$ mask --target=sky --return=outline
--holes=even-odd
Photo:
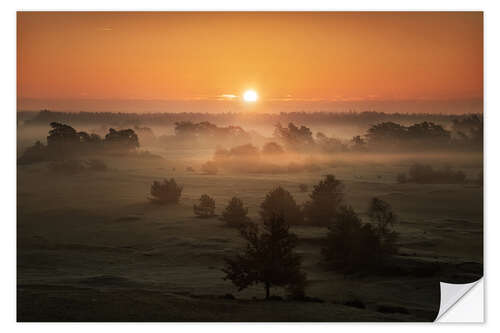
[[[17,75],[18,109],[33,109],[48,108],[66,110],[143,112],[154,111],[205,111],[212,112],[238,110],[253,111],[337,110],[375,107],[403,111],[413,101],[434,106],[430,112],[465,110],[482,112],[483,86],[483,16],[481,12],[332,12],[298,13],[204,12],[17,12]],[[244,102],[241,97],[249,89],[258,93],[258,102]]]

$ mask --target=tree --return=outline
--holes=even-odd
[[[292,225],[297,224],[303,224],[303,214],[300,208],[293,197],[290,192],[284,189],[280,185],[278,187],[270,191],[266,196],[260,207],[260,215],[263,221],[269,220],[272,216],[277,214],[282,215],[287,222]]]
[[[116,130],[110,127],[108,135],[106,134],[104,142],[111,146],[115,149],[125,150],[129,150],[134,149],[139,147],[139,142],[137,134],[132,129]]]
[[[249,218],[247,216],[248,212],[248,208],[244,207],[242,200],[234,196],[229,202],[225,209],[222,213],[221,220],[225,222],[227,226],[235,227],[239,227],[248,222],[249,222]]]
[[[368,212],[368,215],[375,227],[376,232],[380,239],[381,245],[381,250],[385,253],[391,254],[397,252],[396,242],[399,235],[393,230],[394,225],[397,221],[397,215],[394,213],[390,204],[376,197],[372,199]]]
[[[273,134],[276,139],[286,145],[289,149],[298,150],[309,148],[314,144],[314,140],[312,135],[312,131],[307,127],[302,125],[300,128],[293,123],[289,123],[287,127],[282,127],[282,125],[278,123],[275,127],[274,134]]]
[[[152,198],[148,198],[153,202],[162,204],[171,203],[178,203],[181,195],[182,190],[182,186],[179,186],[173,178],[169,179],[171,180],[164,179],[163,182],[159,181],[154,181],[151,187],[150,191]]]
[[[205,194],[202,194],[199,200],[199,205],[193,205],[193,209],[195,214],[200,217],[205,218],[211,217],[215,215],[215,200],[209,196]]]
[[[370,224],[364,224],[351,206],[340,206],[336,215],[335,222],[328,227],[328,231],[324,248],[322,248],[322,253],[327,263],[332,267],[337,269],[358,270],[362,268],[366,268],[375,262],[379,254],[380,245],[379,238]]]
[[[324,179],[314,186],[312,193],[310,195],[310,201],[306,202],[304,209],[304,213],[310,224],[321,226],[328,226],[334,221],[337,209],[344,199],[344,187],[341,181],[337,179],[334,175],[326,175]]]
[[[53,128],[49,131],[49,135],[47,137],[47,146],[51,148],[58,146],[71,144],[75,144],[81,141],[75,129],[68,125],[56,122],[51,122],[50,125]]]
[[[266,299],[270,298],[270,289],[273,287],[284,287],[290,290],[305,285],[306,275],[301,270],[301,259],[299,255],[294,252],[297,242],[297,236],[289,231],[289,225],[282,215],[273,215],[263,223],[263,232],[260,232],[258,224],[252,223],[245,224],[240,230],[241,235],[247,242],[245,249],[239,254],[233,258],[226,258],[226,265],[223,271],[226,275],[224,280],[230,280],[240,291],[254,284],[263,284],[266,292]]]

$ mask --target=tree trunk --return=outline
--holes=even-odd
[[[265,284],[266,292],[266,299],[269,299],[270,295],[270,285],[267,281]]]

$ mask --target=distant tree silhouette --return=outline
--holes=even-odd
[[[198,205],[194,204],[193,207],[194,213],[198,216],[204,218],[213,217],[215,214],[215,200],[209,196],[205,194],[204,194],[200,196],[199,203]]]
[[[260,207],[260,215],[263,221],[269,220],[272,216],[277,215],[281,215],[288,223],[292,225],[299,224],[303,224],[303,216],[302,212],[300,208],[293,197],[290,192],[284,189],[280,185],[278,187],[270,191],[266,196]]]
[[[483,119],[480,115],[474,114],[462,118],[454,119],[452,127],[454,133],[458,138],[459,142],[464,145],[469,145],[473,147],[483,147],[483,134],[484,130]]]
[[[336,269],[351,270],[367,269],[376,263],[379,257],[381,248],[380,239],[373,227],[369,224],[364,224],[352,208],[353,207],[343,205],[338,208],[335,220],[328,228],[325,245],[322,249],[322,255],[329,266]]]
[[[265,154],[269,155],[276,154],[280,154],[284,152],[284,151],[281,145],[280,145],[275,142],[267,142],[262,148],[262,153]]]
[[[418,163],[414,163],[409,169],[409,174],[407,178],[407,182],[411,182],[419,184],[463,184],[466,180],[466,175],[461,171],[454,171],[450,166],[446,166],[441,169],[435,169],[430,165],[426,165]]]
[[[293,289],[305,285],[306,275],[301,270],[301,258],[294,250],[297,244],[297,236],[289,231],[289,225],[281,215],[273,215],[262,224],[263,232],[261,232],[258,225],[254,223],[245,224],[240,230],[241,235],[246,241],[246,245],[242,252],[235,257],[226,259],[226,265],[223,271],[226,274],[224,280],[230,280],[240,291],[255,284],[264,284],[266,299],[270,298],[270,289],[273,287],[284,287],[288,289]]]
[[[329,137],[325,135],[325,134],[321,132],[317,132],[316,135],[316,142],[318,146],[322,151],[327,152],[340,152],[347,151],[347,146],[343,144],[341,140],[334,138]]]
[[[245,208],[243,202],[238,197],[233,197],[229,202],[225,209],[222,213],[221,220],[225,222],[227,226],[234,227],[240,227],[244,224],[250,221],[247,216],[248,212],[248,208]]]
[[[324,179],[314,186],[312,193],[310,195],[310,201],[306,202],[304,206],[304,214],[310,225],[326,226],[330,225],[334,220],[336,215],[337,209],[344,199],[344,187],[341,181],[337,179],[334,175],[326,175]]]
[[[208,161],[201,165],[201,168],[202,172],[208,175],[214,175],[218,173],[218,167],[216,163],[212,161]]]
[[[139,142],[137,134],[131,129],[117,130],[110,128],[108,133],[105,137],[105,143],[112,146],[113,148],[125,150],[135,149],[135,148],[139,147]]]
[[[52,128],[49,132],[49,134],[47,137],[47,145],[51,148],[56,146],[76,144],[80,142],[80,138],[76,130],[72,127],[68,125],[55,122],[49,123]]]
[[[392,149],[409,148],[422,150],[448,146],[451,141],[451,132],[447,131],[442,126],[432,122],[424,121],[407,127],[393,122],[384,122],[371,126],[368,130],[366,136],[368,140],[368,144],[372,147],[387,149]]]
[[[312,135],[312,131],[306,126],[300,126],[300,128],[293,123],[289,122],[288,127],[283,127],[279,122],[276,126],[275,124],[274,137],[284,144],[290,149],[297,150],[309,148],[314,144],[314,140]]]
[[[352,137],[350,144],[351,144],[351,149],[354,151],[363,151],[367,149],[366,146],[366,141],[359,135]]]
[[[30,147],[27,148],[24,152],[19,158],[17,163],[21,165],[25,164],[29,164],[38,162],[45,161],[49,159],[47,148],[44,144],[39,141],[36,141],[34,145]]]
[[[376,197],[374,197],[371,201],[368,213],[369,218],[375,226],[375,230],[380,240],[380,245],[381,251],[385,254],[391,254],[397,252],[396,242],[398,238],[398,234],[393,229],[394,225],[398,220],[396,214],[394,213],[390,204]]]
[[[173,203],[178,203],[182,192],[182,186],[179,186],[173,178],[169,180],[165,179],[161,182],[162,181],[154,181],[151,186],[150,193],[152,197],[148,198],[153,202],[162,204]]]
[[[185,140],[199,141],[200,145],[208,141],[224,142],[229,140],[232,142],[247,142],[251,139],[250,135],[239,126],[234,126],[220,127],[207,121],[204,121],[197,123],[190,121],[180,121],[175,123],[175,136],[181,137]]]

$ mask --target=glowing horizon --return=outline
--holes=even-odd
[[[317,12],[313,13],[191,12],[18,12],[17,79],[18,99],[21,105],[25,100],[73,100],[77,109],[79,100],[133,100],[238,101],[250,86],[258,93],[259,104],[272,102],[359,101],[466,100],[483,98],[483,16],[481,12]]]

